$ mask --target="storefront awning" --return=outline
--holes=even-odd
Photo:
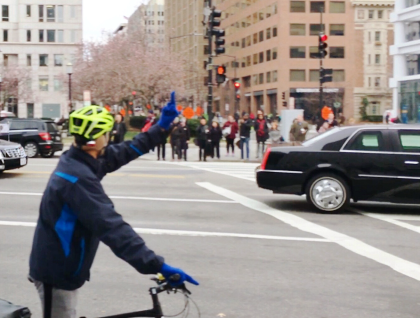
[[[264,92],[265,91],[255,91],[253,94],[253,96],[256,96],[254,97],[259,96],[263,96]]]
[[[251,93],[245,93],[244,96],[246,97],[250,97],[251,95]]]
[[[267,95],[272,95],[277,94],[277,89],[271,89],[267,90]]]

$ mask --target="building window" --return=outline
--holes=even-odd
[[[278,55],[278,51],[277,48],[273,48],[275,49],[272,49],[272,59],[275,60],[276,60]]]
[[[310,75],[309,77],[309,81],[312,82],[318,82],[320,81],[320,77],[319,70],[310,70],[309,75]]]
[[[27,66],[32,66],[32,57],[29,53],[26,57]]]
[[[71,30],[71,42],[74,43],[76,42],[76,30]]]
[[[70,5],[70,17],[73,19],[77,18],[76,17],[76,6],[72,5],[71,7]]]
[[[378,13],[378,19],[383,19],[383,10],[379,10]]]
[[[58,78],[54,78],[54,91],[58,92],[62,90],[62,81]]]
[[[259,34],[259,42],[265,41],[264,40],[264,31],[260,31]]]
[[[247,67],[251,66],[251,56],[247,56],[246,59],[246,65]]]
[[[305,28],[306,25],[304,24],[290,24],[290,35],[293,36],[304,36],[306,35]],[[274,34],[273,35],[274,37]]]
[[[8,42],[8,34],[9,36],[8,32],[9,34],[8,30],[3,30],[3,42]]]
[[[251,46],[251,36],[248,36],[246,39],[246,44],[247,48],[249,46]]]
[[[369,77],[368,80],[368,87],[371,87],[371,77]]]
[[[330,47],[330,58],[345,58],[345,56],[344,47]]]
[[[64,41],[64,31],[62,30],[58,30],[57,33],[57,42],[59,43],[63,43]]]
[[[376,31],[375,34],[375,41],[381,41],[381,32],[380,31]]]
[[[32,30],[27,30],[27,42],[31,42],[31,33],[32,35],[31,31]]]
[[[271,28],[268,28],[266,31],[266,38],[267,40],[271,38]]]
[[[375,87],[380,87],[381,85],[381,78],[379,77],[375,77]]]
[[[319,24],[310,24],[310,35],[315,36],[319,36],[319,32],[320,33],[325,31],[325,24],[322,25],[322,26]]]
[[[34,104],[32,103],[28,103],[27,106],[27,118],[34,118]]]
[[[306,58],[306,47],[302,46],[304,47],[290,47],[290,58]]]
[[[273,37],[277,37],[277,27],[273,27]]]
[[[330,24],[330,36],[344,36],[345,25],[343,24]]]
[[[253,75],[252,78],[252,85],[258,85],[258,75]]]
[[[343,70],[333,70],[332,79],[333,77],[333,82],[344,82],[345,80],[345,71]]]
[[[370,10],[369,9],[368,14],[369,19],[373,19],[374,17],[374,10]]]
[[[259,84],[264,84],[264,73],[260,73],[259,76]]]
[[[59,5],[58,7],[57,5],[57,15],[58,23],[63,23],[64,21],[64,7],[63,5]]]
[[[41,54],[40,56],[39,54],[40,62],[40,66],[44,67],[48,66],[48,55],[46,54]]]
[[[7,5],[2,5],[2,21],[6,21],[5,22],[9,21],[9,6]]]
[[[47,30],[47,42],[54,43],[56,41],[55,37],[56,33],[55,35],[56,31],[54,30]]]
[[[305,1],[291,1],[290,4],[290,12],[305,12]]]
[[[47,18],[47,22],[55,22],[55,5],[48,5],[46,6]]]
[[[341,1],[331,1],[330,4],[330,13],[345,13],[345,2]]]
[[[310,46],[309,49],[309,54],[310,52],[309,57],[312,58],[319,58],[319,47],[317,46]]]
[[[39,5],[39,22],[44,22],[44,7],[43,5]]]
[[[258,42],[258,33],[254,33],[256,34],[253,34],[253,44],[257,44]]]
[[[310,4],[310,12],[312,13],[316,13],[325,12],[325,1],[311,1]]]
[[[27,17],[31,17],[31,5],[26,5],[26,15]]]
[[[54,55],[54,65],[59,67],[63,66],[63,62],[64,58],[62,54],[58,54]]]
[[[39,81],[40,91],[48,92],[49,88],[49,81],[48,77],[42,76],[40,78],[39,76]]]
[[[368,65],[372,64],[371,63],[371,54],[369,54],[368,57]]]
[[[264,52],[260,52],[259,55],[259,63],[263,63],[264,61]]]
[[[258,53],[257,53],[253,55],[253,64],[256,65],[258,64]]]
[[[246,40],[244,37],[241,42],[241,47],[244,48],[246,47]]]
[[[306,81],[305,74],[305,70],[290,70],[290,81],[295,82],[302,82]]]
[[[266,53],[266,59],[267,63],[269,61],[271,61],[271,50],[267,50]]]
[[[266,75],[266,83],[271,83],[271,72],[267,72]]]
[[[277,70],[276,70],[272,72],[272,82],[277,82],[278,78],[278,74]]]
[[[381,55],[380,54],[376,54],[375,57],[375,64],[380,64],[381,62]]]

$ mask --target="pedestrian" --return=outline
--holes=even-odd
[[[271,147],[275,147],[280,145],[284,140],[278,127],[278,123],[277,121],[273,121],[269,132],[269,136],[271,143]]]
[[[158,149],[157,153],[158,161],[159,161],[161,157],[163,161],[165,161],[166,151],[166,147],[167,139],[169,135],[169,133],[170,132],[166,131],[162,134],[161,138],[162,137],[160,142],[157,146]],[[162,153],[162,158],[161,156]]]
[[[200,124],[197,130],[197,140],[199,148],[199,161],[203,161],[201,160],[207,161],[206,158],[206,148],[209,136],[208,136],[210,131],[207,125],[207,121],[204,117],[200,120]]]
[[[212,149],[212,158],[214,158],[216,151],[216,155],[219,160],[220,158],[220,142],[222,138],[222,131],[218,122],[213,120],[212,125],[212,126],[210,130],[210,137]]]
[[[243,161],[244,157],[244,147],[246,147],[246,159],[249,160],[249,150],[250,134],[251,128],[253,124],[252,121],[247,113],[245,113],[242,120],[240,122],[240,138],[241,158]]]
[[[175,155],[179,154],[178,153],[178,144],[179,138],[178,134],[176,131],[180,121],[178,117],[177,117],[172,124],[171,128],[170,129],[170,139],[172,154],[172,160],[175,160]]]
[[[330,128],[328,121],[325,121],[318,131],[319,134],[321,134],[329,130]]]
[[[115,114],[115,122],[113,127],[112,136],[113,143],[116,144],[123,142],[126,134],[127,130],[126,124],[124,123],[123,118],[121,114],[117,114],[116,116]]]
[[[185,118],[181,119],[180,124],[177,129],[178,133],[179,142],[178,151],[178,160],[180,160],[184,159],[184,161],[187,161],[187,153],[189,145],[189,141],[191,137],[190,131]]]
[[[258,110],[257,114],[257,118],[254,124],[254,129],[256,133],[257,145],[257,153],[256,158],[258,159],[259,158],[259,154],[263,155],[265,150],[265,142],[266,142],[268,138],[268,134],[269,130],[267,120],[264,116],[264,112],[262,110]]]
[[[225,156],[229,156],[230,149],[231,147],[232,153],[232,157],[234,157],[234,143],[236,136],[238,132],[238,125],[236,121],[233,117],[234,116],[228,116],[228,121],[224,124],[223,129],[223,134],[226,139],[227,147],[227,155]]]
[[[335,119],[335,115],[332,113],[331,112],[328,116],[328,117],[327,121],[329,125],[329,129],[331,129],[337,126],[338,126],[338,122]]]
[[[390,114],[391,116],[390,112],[387,112],[385,118],[385,123],[388,124],[389,124],[390,120]]]
[[[290,140],[293,141],[301,142],[305,141],[307,132],[309,131],[309,127],[308,123],[304,120],[303,115],[299,115],[296,119],[296,120],[292,126],[290,132]]]
[[[35,231],[29,263],[30,267],[29,278],[35,285],[41,299],[44,318],[76,318],[77,292],[90,277],[90,272],[100,241],[109,246],[115,255],[129,264],[142,274],[155,274],[160,273],[168,280],[176,274],[180,278],[175,284],[181,284],[185,281],[195,284],[199,284],[184,272],[166,264],[163,258],[148,248],[143,240],[115,209],[112,202],[101,185],[101,180],[109,173],[113,172],[154,148],[159,141],[162,130],[167,130],[174,118],[178,115],[174,93],[172,93],[171,100],[163,111],[158,124],[145,133],[139,134],[131,141],[108,146],[110,133],[113,129],[114,119],[105,108],[97,106],[87,106],[72,113],[70,117],[70,132],[74,137],[74,141],[69,150],[62,155],[56,168],[51,176],[42,198],[37,225]]]

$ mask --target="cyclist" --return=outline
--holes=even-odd
[[[70,132],[75,138],[70,150],[64,153],[50,179],[43,196],[30,258],[30,270],[29,279],[35,283],[43,305],[44,318],[76,318],[77,291],[90,277],[90,270],[100,241],[109,246],[116,255],[131,265],[142,274],[155,274],[159,272],[168,280],[172,275],[179,274],[180,279],[172,284],[181,284],[185,281],[198,285],[196,281],[181,270],[165,264],[163,259],[148,248],[142,238],[123,219],[115,210],[113,204],[106,194],[100,182],[103,177],[144,154],[161,142],[163,134],[178,115],[176,108],[175,93],[173,92],[169,103],[163,110],[159,122],[146,133],[137,135],[134,140],[108,146],[109,136],[114,124],[113,118],[106,109],[96,106],[85,107],[72,113],[70,117]]]

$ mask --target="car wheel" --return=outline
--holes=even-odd
[[[54,156],[55,152],[51,150],[52,151],[41,153],[41,156],[44,158],[50,158]]]
[[[25,144],[24,147],[25,152],[29,158],[33,158],[37,156],[39,151],[38,149],[38,145],[34,142],[29,142]]]
[[[324,213],[336,213],[341,211],[347,207],[350,201],[350,190],[346,181],[342,178],[335,174],[329,173],[320,174],[312,178],[308,183],[306,190],[307,201],[311,206]]]

